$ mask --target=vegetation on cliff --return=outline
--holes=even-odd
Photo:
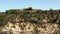
[[[40,9],[33,9],[30,7],[25,9],[10,9],[10,10],[6,10],[6,12],[0,12],[0,30],[2,30],[7,27],[9,29],[9,31],[12,30],[13,28],[16,28],[16,27],[19,28],[18,30],[22,31],[21,30],[27,29],[27,27],[29,27],[30,26],[30,28],[28,28],[29,29],[31,28],[33,30],[34,29],[36,30],[36,27],[39,30],[43,28],[43,30],[45,30],[44,33],[46,31],[50,32],[51,30],[54,30],[55,31],[54,29],[57,29],[58,28],[59,29],[60,28],[60,10],[53,10],[53,9],[50,9],[50,10],[40,10]],[[16,23],[19,23],[19,25],[18,26],[15,26]],[[11,24],[11,27],[7,25],[10,25],[9,22],[13,24]],[[20,29],[20,27],[22,28]],[[50,30],[48,30],[50,28]],[[27,26],[27,25],[29,25]],[[18,26],[20,26],[18,27]],[[41,28],[39,29],[39,28]],[[48,29],[46,30],[46,29]],[[27,23],[28,22],[28,23]],[[22,24],[22,25],[21,25]],[[24,25],[23,24],[24,24]],[[53,28],[54,27],[54,28]],[[3,29],[2,29],[3,28]],[[9,28],[10,28],[10,29]],[[53,29],[52,29],[53,28]],[[26,31],[26,30],[25,31]]]

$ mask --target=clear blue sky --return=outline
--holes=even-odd
[[[22,8],[26,8],[30,6],[34,8],[43,9],[51,9],[49,8],[56,9],[60,9],[60,0],[0,0],[0,11],[4,11],[8,9],[16,9],[20,8],[18,9]]]

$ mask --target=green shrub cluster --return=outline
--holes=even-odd
[[[6,10],[6,12],[0,12],[0,27],[1,27],[7,24],[8,21],[15,22],[13,19],[16,19],[17,16],[19,16],[18,19],[20,18],[21,19],[25,19],[23,20],[28,21],[32,23],[38,23],[39,20],[46,19],[48,20],[48,23],[55,23],[60,24],[60,10],[52,10],[54,9],[46,10],[34,9],[29,8],[31,9],[27,8],[29,9],[16,9]]]

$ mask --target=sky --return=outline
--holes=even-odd
[[[0,0],[0,12],[3,12],[10,9],[19,9],[31,7],[36,9],[40,9],[47,10],[51,8],[54,9],[60,9],[60,0]]]

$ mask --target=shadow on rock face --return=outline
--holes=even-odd
[[[13,33],[6,31],[2,31],[4,32],[0,32],[0,34],[13,34]]]

